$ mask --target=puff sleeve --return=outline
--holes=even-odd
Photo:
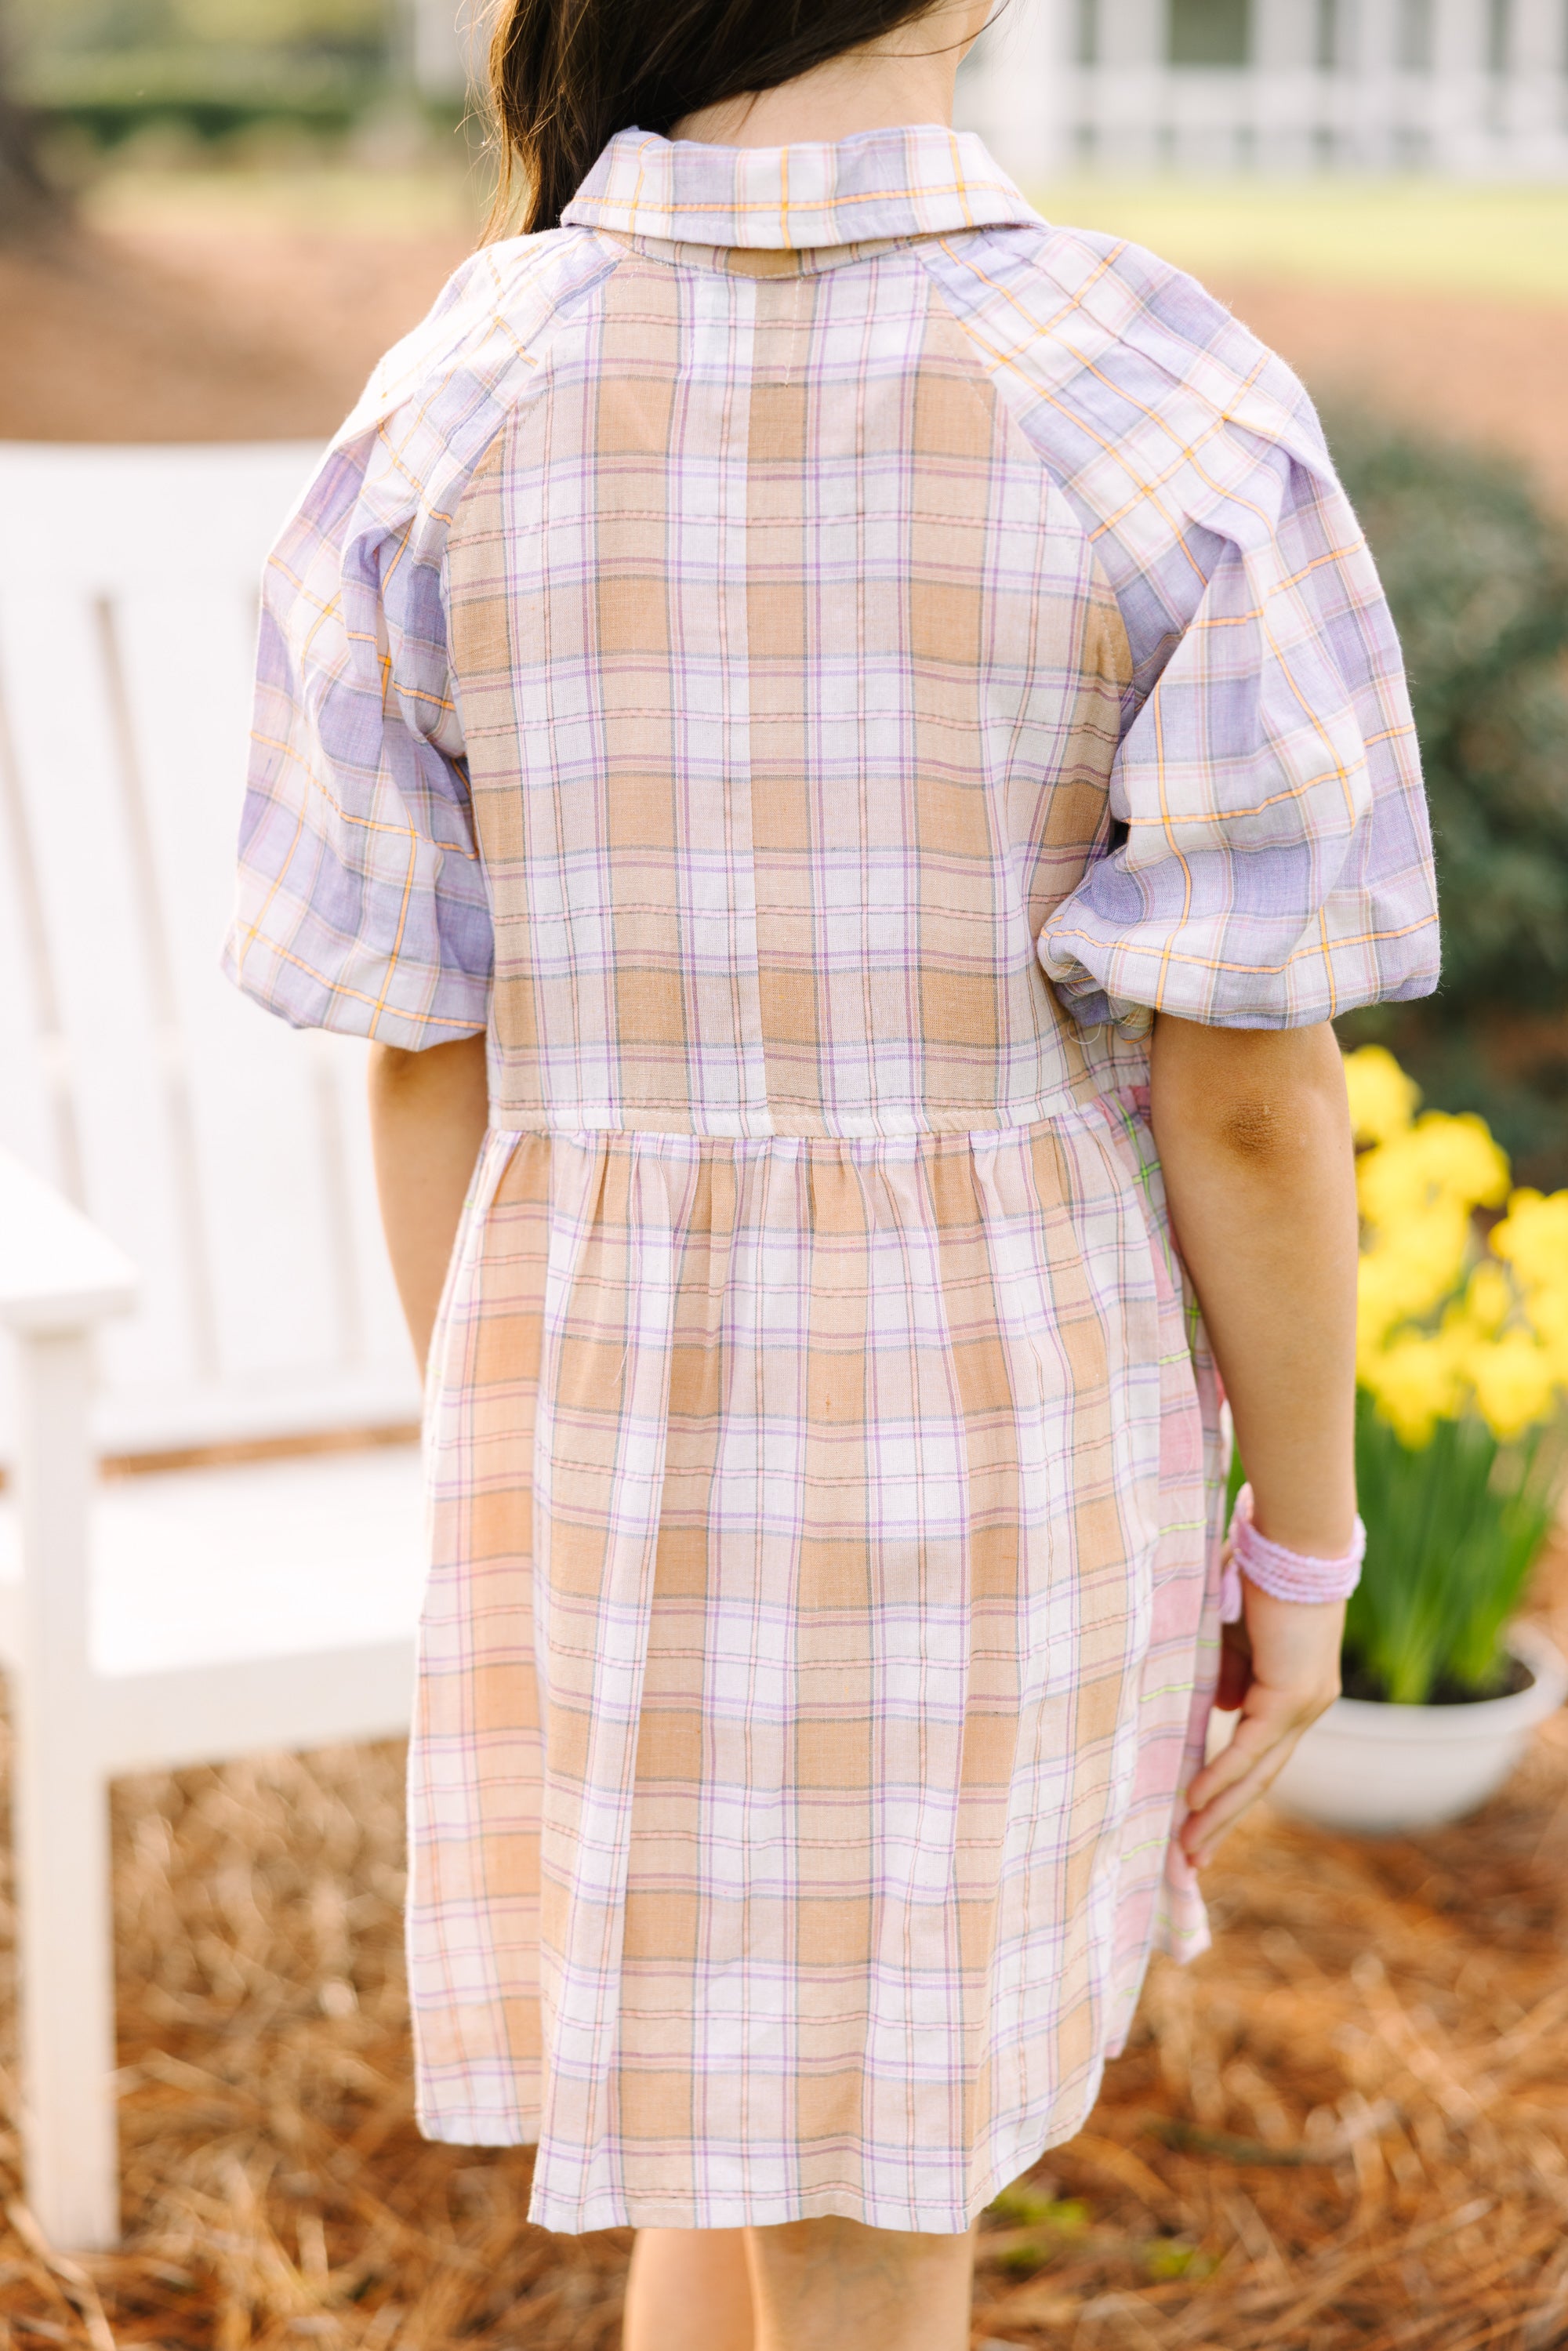
[[[237,906],[225,951],[225,969],[247,995],[293,1025],[345,1031],[417,1050],[486,1027],[494,946],[485,883],[474,837],[461,729],[448,664],[442,574],[444,540],[440,502],[423,488],[417,428],[375,414],[351,417],[283,532],[267,568],[263,591],[252,757],[242,823]]]
[[[1266,438],[1231,418],[1185,466],[1180,554],[1200,588],[1189,620],[1161,649],[1163,665],[1124,731],[1109,787],[1113,845],[1052,914],[1037,942],[1040,962],[1066,1004],[1084,1024],[1113,1019],[1135,1032],[1157,1008],[1213,1025],[1277,1029],[1315,1022],[1376,1000],[1426,995],[1437,982],[1437,900],[1428,822],[1398,641],[1370,555],[1308,411],[1296,413],[1289,443]]]

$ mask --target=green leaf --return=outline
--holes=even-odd
[[[1164,2281],[1187,2277],[1198,2280],[1210,2275],[1218,2265],[1217,2257],[1181,2239],[1165,2238],[1153,2240],[1142,2249],[1142,2263],[1146,2273],[1152,2280]]]
[[[1077,2199],[1058,2199],[1033,2188],[1024,2179],[1002,2189],[988,2207],[995,2215],[1023,2227],[1049,2227],[1060,2236],[1082,2235],[1089,2227],[1091,2217],[1088,2205]]]
[[[1408,1447],[1383,1423],[1364,1392],[1357,1399],[1356,1463],[1359,1505],[1368,1534],[1362,1580],[1347,1608],[1345,1654],[1396,1703],[1425,1704],[1440,1689],[1483,1696],[1501,1682],[1508,1665],[1500,1636],[1521,1604],[1528,1576],[1552,1521],[1552,1483],[1540,1441],[1503,1447],[1474,1416],[1437,1424],[1430,1441],[1417,1451]]]

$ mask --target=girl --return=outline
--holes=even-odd
[[[955,68],[984,0],[506,0],[492,53],[497,115],[528,184],[528,234],[482,249],[378,372],[285,532],[268,573],[235,974],[284,1019],[371,1036],[377,1159],[392,1257],[427,1379],[433,1553],[412,1764],[410,1958],[423,2126],[442,2139],[538,2145],[531,2216],[560,2231],[635,2225],[628,2351],[954,2351],[967,2340],[971,2221],[997,2189],[1081,2126],[1129,2024],[1150,1950],[1202,1948],[1199,1865],[1334,1693],[1343,1596],[1355,1572],[1351,1440],[1355,1227],[1350,1134],[1331,1016],[1435,984],[1429,842],[1397,650],[1375,577],[1299,384],[1187,278],[1123,243],[1048,225],[950,117]],[[1246,1601],[1222,1673],[1218,1360],[1252,1483],[1233,1541]],[[1240,1729],[1202,1768],[1217,1681]]]

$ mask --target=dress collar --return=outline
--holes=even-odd
[[[1035,219],[1033,210],[974,134],[924,125],[865,132],[835,143],[800,143],[772,149],[743,149],[667,140],[632,128],[613,136],[562,214],[563,224],[706,246],[804,249],[936,234]]]

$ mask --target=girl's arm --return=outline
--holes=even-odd
[[[372,1045],[369,1081],[372,1144],[382,1222],[394,1276],[418,1363],[423,1367],[463,1207],[487,1122],[486,1038],[478,1033],[416,1052],[382,1045]]]
[[[1354,1425],[1357,1220],[1352,1139],[1340,1051],[1329,1025],[1278,1031],[1215,1029],[1162,1014],[1156,1018],[1152,1050],[1152,1118],[1177,1242],[1196,1289],[1229,1402],[1260,1535],[1305,1554],[1335,1557],[1349,1549],[1354,1526]],[[1302,1732],[1337,1695],[1343,1604],[1301,1604],[1273,1600],[1244,1579],[1245,1627],[1227,1627],[1220,1699],[1242,1706],[1234,1742],[1192,1781],[1181,1842],[1194,1863],[1207,1862],[1224,1833],[1271,1782]]]

